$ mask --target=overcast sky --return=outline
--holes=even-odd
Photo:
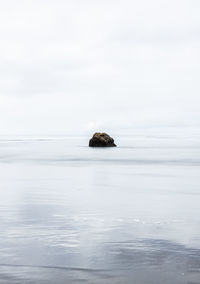
[[[95,130],[108,130],[116,132],[121,129],[131,129],[135,127],[174,126],[200,126],[200,0],[194,0],[63,0],[0,0],[0,128],[1,134],[59,134],[82,133]]]

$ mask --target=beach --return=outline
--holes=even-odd
[[[0,220],[1,224],[0,245],[0,283],[8,284],[21,283],[96,283],[175,284],[200,284],[200,236],[199,215],[200,193],[200,136],[198,132],[158,131],[143,135],[141,130],[135,134],[116,137],[117,148],[88,148],[88,137],[69,136],[23,137],[0,137]]]

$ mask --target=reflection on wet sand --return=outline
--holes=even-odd
[[[59,274],[59,283],[65,283],[66,279],[74,283],[83,281],[87,282],[104,283],[118,283],[118,281],[122,280],[126,283],[130,283],[133,279],[138,283],[159,283],[162,278],[163,283],[186,283],[199,283],[200,263],[200,250],[196,249],[186,248],[185,246],[175,243],[162,240],[143,240],[135,242],[130,241],[119,243],[110,243],[104,244],[101,249],[104,250],[105,255],[107,258],[105,263],[101,262],[101,266],[108,267],[103,269],[96,269],[81,267],[53,266],[49,265],[8,264],[0,263],[1,272],[0,283],[24,283],[46,283],[46,281],[53,284],[56,278]],[[92,259],[98,262],[98,255]]]
[[[156,139],[151,146],[147,148],[144,141],[137,147],[133,148],[126,145],[111,152],[89,149],[85,147],[80,147],[68,140],[56,141],[47,140],[43,141],[16,141],[0,144],[0,178],[1,182],[0,197],[0,220],[1,224],[0,245],[0,283],[6,284],[25,283],[96,283],[177,284],[200,284],[200,274],[199,186],[200,182],[199,172],[200,150],[193,141],[191,148],[187,145],[186,149],[177,149],[177,145],[163,146],[157,148],[152,145],[160,142]],[[59,160],[59,156],[66,156]],[[77,145],[82,143],[79,139]],[[138,162],[138,156],[142,162]]]

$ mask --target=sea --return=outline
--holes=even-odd
[[[0,284],[45,284],[84,283],[161,284],[200,284],[200,131],[195,128],[151,130],[137,129],[130,134],[122,135],[115,133],[116,148],[88,148],[89,135],[77,136],[48,135],[44,136],[0,136]]]

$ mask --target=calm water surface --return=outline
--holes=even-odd
[[[0,282],[5,284],[24,283],[87,283],[182,284],[200,284],[200,135],[170,135],[162,135],[122,137],[116,141],[119,147],[106,149],[94,149],[87,147],[88,139],[84,137],[74,138],[70,137],[46,139],[2,137],[0,143],[0,221],[1,226],[0,241]]]

